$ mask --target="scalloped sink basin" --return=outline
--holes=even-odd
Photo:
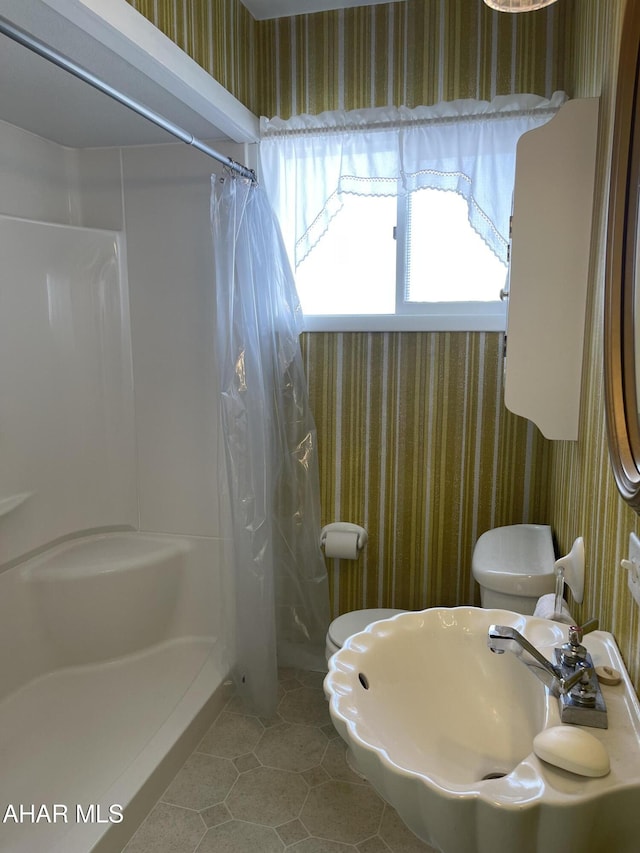
[[[487,629],[493,623],[513,626],[551,660],[553,648],[567,641],[568,626],[507,611],[462,607],[404,613],[373,624],[352,638],[331,658],[325,684],[334,727],[349,746],[359,769],[397,812],[414,834],[444,853],[637,853],[640,833],[640,707],[612,635],[597,630],[583,638],[596,667],[606,665],[621,672],[621,684],[602,687],[609,718],[609,729],[584,729],[602,742],[609,754],[612,769],[606,777],[586,778],[542,762],[533,752],[533,737],[545,728],[560,725],[558,701],[513,654],[493,655],[487,645]]]

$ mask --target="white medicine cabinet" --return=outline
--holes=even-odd
[[[599,99],[568,100],[550,122],[523,135],[518,142],[513,207],[505,375],[505,404],[509,410],[534,422],[547,439],[576,440],[578,436],[585,316],[590,253]]]

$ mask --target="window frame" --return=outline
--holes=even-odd
[[[492,306],[492,311],[477,312],[474,308],[474,313],[422,314],[383,314],[303,315],[303,330],[309,332],[362,332],[408,331],[451,332],[504,332],[506,328],[507,309],[504,303],[488,303],[475,303],[475,305]],[[462,306],[470,303],[457,303]]]
[[[505,301],[498,300],[492,301],[408,302],[405,298],[405,278],[407,258],[407,244],[408,196],[404,193],[397,193],[396,222],[394,235],[396,243],[395,290],[395,314],[304,314],[304,330],[312,332],[380,331],[505,332],[507,323],[507,307]]]

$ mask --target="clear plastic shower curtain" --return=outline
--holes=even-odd
[[[233,534],[236,595],[236,625],[237,685],[241,695],[260,715],[270,716],[276,707],[277,665],[315,669],[324,664],[324,640],[329,620],[328,580],[320,543],[320,508],[316,432],[309,404],[299,344],[301,312],[295,286],[277,222],[263,189],[244,179],[212,177],[211,216],[217,292],[217,352],[220,375],[221,413]]]

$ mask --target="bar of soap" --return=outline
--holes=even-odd
[[[591,777],[601,777],[610,772],[610,762],[608,753],[603,745],[597,738],[580,728],[569,725],[561,725],[545,729],[534,737],[533,744],[533,749],[536,755],[544,761],[560,768],[579,775]]]

